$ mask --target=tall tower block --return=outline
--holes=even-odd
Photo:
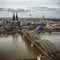
[[[43,14],[43,20],[45,18]]]

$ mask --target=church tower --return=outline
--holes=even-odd
[[[16,19],[18,22],[18,14],[16,12]]]
[[[13,12],[13,19],[11,20],[15,20],[15,14]]]

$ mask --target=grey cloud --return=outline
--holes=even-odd
[[[8,7],[13,6],[13,7],[17,6],[15,7],[24,6],[42,6],[40,5],[48,6],[52,6],[50,7],[55,6],[59,6],[60,8],[60,0],[0,0],[0,7]]]

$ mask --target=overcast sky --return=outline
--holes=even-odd
[[[41,6],[45,7],[49,7],[54,8],[52,7],[56,8],[60,8],[60,0],[0,0],[0,8],[23,8],[35,6],[33,7],[40,7],[38,6],[42,7]]]

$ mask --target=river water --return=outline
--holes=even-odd
[[[7,35],[9,36],[5,35],[0,35],[0,60],[13,60],[21,58],[33,58],[37,56],[39,52],[37,51],[34,50],[36,49],[33,49],[27,44],[25,40],[21,38],[21,35],[17,34],[13,35]],[[49,35],[51,34],[42,34],[39,36],[43,39],[44,39],[48,40],[54,44],[58,51],[59,50],[60,52],[60,34],[59,33],[55,33],[53,34]]]
[[[28,46],[26,42],[22,39],[20,35],[16,34],[16,35],[2,36],[0,36],[0,59],[3,60],[12,60],[22,58],[32,58],[36,57],[36,55],[34,51],[33,51],[31,47]]]
[[[54,33],[52,34],[44,34],[40,35],[41,39],[49,40],[52,44],[53,43],[57,50],[58,51],[60,51],[60,33]]]

